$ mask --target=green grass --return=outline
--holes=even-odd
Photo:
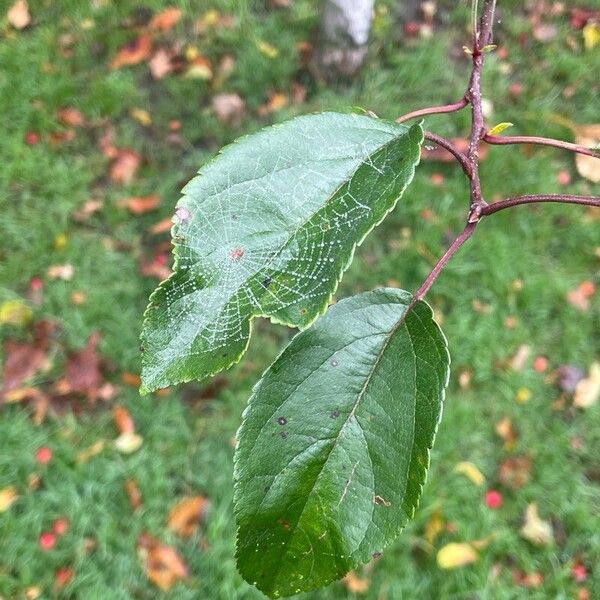
[[[43,303],[32,306],[36,320],[47,316],[61,324],[52,366],[36,383],[51,381],[61,374],[65,348],[80,348],[93,330],[102,332],[101,352],[119,389],[117,400],[128,407],[145,442],[137,453],[124,457],[110,447],[82,466],[74,462],[78,453],[100,439],[115,439],[110,413],[102,408],[78,417],[52,417],[35,427],[25,406],[3,406],[0,412],[0,489],[15,484],[22,497],[0,517],[0,597],[22,599],[29,586],[40,586],[44,598],[260,598],[236,573],[233,559],[235,530],[231,504],[232,441],[251,387],[293,332],[261,321],[257,325],[247,356],[227,374],[229,385],[212,400],[189,403],[180,388],[163,397],[139,398],[135,389],[119,384],[120,372],[139,372],[138,339],[142,312],[155,280],[139,275],[138,259],[152,256],[163,237],[149,235],[148,227],[171,214],[181,187],[222,145],[269,122],[305,112],[361,106],[389,119],[420,105],[451,101],[462,95],[468,70],[467,60],[448,58],[450,47],[462,47],[469,10],[462,3],[451,14],[451,26],[428,40],[399,44],[391,1],[379,4],[369,63],[356,81],[323,88],[299,70],[294,43],[312,38],[317,20],[313,1],[297,0],[290,10],[265,12],[262,2],[172,1],[184,9],[183,19],[167,37],[194,45],[215,64],[224,53],[236,58],[234,73],[218,86],[174,76],[153,82],[145,65],[110,72],[108,65],[116,50],[136,34],[122,23],[139,12],[139,2],[108,3],[95,11],[90,4],[73,0],[58,3],[30,2],[34,26],[16,33],[3,26],[0,42],[0,113],[4,121],[0,143],[0,300],[25,297],[32,276],[44,279]],[[597,293],[586,313],[565,303],[565,293],[587,278],[600,285],[598,220],[578,207],[543,206],[509,210],[484,223],[439,279],[428,298],[443,321],[453,360],[453,376],[422,502],[413,523],[370,569],[368,599],[457,598],[574,598],[578,586],[570,575],[570,563],[578,554],[588,567],[590,598],[600,591],[600,499],[598,459],[600,412],[597,406],[585,412],[550,410],[559,391],[528,364],[518,373],[501,366],[523,343],[549,358],[552,368],[568,363],[587,367],[599,354],[600,306]],[[596,121],[600,51],[574,51],[567,42],[581,37],[560,17],[557,37],[545,45],[532,39],[521,45],[517,38],[530,27],[513,0],[499,3],[504,13],[496,38],[510,49],[511,73],[492,55],[485,73],[486,96],[495,104],[491,122],[512,121],[519,132],[569,137],[551,116],[560,115],[581,123]],[[337,294],[341,297],[393,281],[414,291],[463,219],[467,203],[466,185],[458,167],[426,162],[394,213],[362,245]],[[536,149],[529,158],[520,148],[492,148],[481,170],[487,196],[557,191],[556,172],[566,168],[573,174],[569,193],[599,192],[576,174],[572,158],[551,149]],[[147,581],[135,551],[139,533],[148,532],[177,548],[190,566],[191,578],[164,595]],[[503,489],[504,505],[496,513],[484,507],[484,491],[452,471],[459,461],[472,460],[488,478],[487,487],[499,487],[494,477],[502,459],[522,452],[534,457],[531,482],[516,492]],[[457,531],[442,533],[435,545],[494,537],[473,566],[442,572],[423,539],[423,527],[436,508]],[[103,123],[114,125],[116,146],[135,148],[145,159],[137,178],[130,186],[113,186],[106,178],[108,163],[97,148]],[[199,533],[188,542],[173,537],[164,526],[169,508],[180,496],[192,493],[208,494],[213,505]],[[557,544],[548,548],[533,547],[518,534],[526,503],[536,501],[543,518],[556,520]],[[249,105],[241,128],[221,126],[210,110],[210,96],[220,91],[238,92]],[[53,116],[64,105],[77,107],[97,126],[79,130],[74,141],[51,146],[48,135],[62,129]],[[288,92],[294,78],[308,86],[307,102],[260,119],[255,112],[273,90]],[[194,35],[192,24],[208,7],[237,14],[237,27],[204,36]],[[160,211],[135,218],[116,206],[118,198],[158,192],[162,199]],[[37,538],[59,515],[69,518],[70,530],[50,553],[38,549]],[[520,433],[515,449],[507,453],[494,432],[495,422],[509,415]],[[463,133],[468,115],[428,118],[427,127],[443,135]],[[511,568],[544,574],[543,586],[529,591],[511,582]],[[81,224],[71,214],[91,197],[105,200],[103,209]],[[122,486],[127,478],[138,480],[144,506],[133,514]],[[339,583],[303,597],[314,599],[354,597]],[[51,265],[72,263],[72,281],[50,280],[45,274]],[[72,565],[75,578],[61,591],[53,586],[54,571]],[[54,460],[43,468],[34,461],[35,450],[44,444],[54,449]],[[148,109],[154,122],[146,129],[129,117],[131,108]],[[168,144],[168,122],[181,120],[183,144]],[[277,59],[266,58],[256,46],[260,39],[280,49]],[[1,340],[27,337],[26,330],[3,325]],[[460,369],[472,371],[471,387],[465,391],[456,384]],[[514,400],[520,386],[532,390],[532,399],[522,406]],[[525,88],[517,100],[509,96],[507,87],[518,80]],[[32,147],[23,142],[27,131],[38,131],[42,141]],[[74,290],[87,293],[87,303],[75,306],[69,298]],[[40,488],[28,492],[29,474],[40,474]],[[474,299],[490,306],[488,315],[472,310]],[[442,187],[435,187],[429,178],[434,171],[445,175]],[[64,233],[66,248],[57,251],[54,240]],[[142,5],[156,11],[163,3],[145,0]],[[85,551],[85,538],[95,539],[94,550]],[[570,85],[575,93],[569,100],[560,91]],[[509,330],[503,321],[515,316],[517,325]],[[423,208],[431,208],[434,218],[422,219]],[[497,579],[491,575],[494,565],[502,565]],[[191,398],[202,386],[187,386]],[[572,449],[571,439],[580,438],[580,449]],[[94,28],[81,26],[85,19],[93,19]],[[522,280],[522,291],[515,291],[513,281]]]

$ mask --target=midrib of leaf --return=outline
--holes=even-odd
[[[380,363],[381,359],[393,337],[405,320],[414,303],[410,303],[385,338],[374,363],[366,377],[363,385],[357,396],[351,411],[341,426],[338,434],[335,438],[328,453],[323,462],[323,465],[313,483],[310,491],[307,495],[301,512],[295,524],[286,544],[286,552],[282,552],[280,556],[273,581],[277,580],[281,571],[284,554],[287,553],[287,547],[290,541],[294,536],[308,504],[313,495],[321,477],[326,468],[328,461],[341,438],[344,431],[351,418],[353,418],[360,403],[365,394],[370,383]],[[369,447],[363,429],[357,419],[357,423],[367,447],[367,453],[369,456]],[[414,388],[416,392],[416,361],[414,367]],[[411,342],[412,354],[415,357],[414,346],[410,333],[409,338]],[[414,435],[415,419],[413,419],[413,430],[411,448],[414,442]],[[364,535],[360,542],[359,542],[355,551],[359,549],[364,539]],[[407,473],[410,469],[411,461],[407,461]],[[355,339],[352,344],[359,340]]]

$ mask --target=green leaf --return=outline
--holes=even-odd
[[[268,370],[254,389],[239,432],[235,460],[235,483],[234,506],[238,525],[237,566],[245,579],[273,598],[325,586],[378,554],[396,537],[416,509],[429,462],[429,454],[440,417],[448,378],[449,358],[445,338],[432,317],[432,311],[424,301],[414,302],[410,294],[401,290],[387,289],[363,293],[337,303],[309,329],[298,334]]]
[[[149,300],[142,336],[142,393],[184,381],[204,378],[238,362],[248,345],[251,318],[262,315],[282,324],[305,328],[324,311],[352,257],[354,248],[396,203],[413,176],[423,138],[421,125],[410,127],[362,116],[329,113],[295,118],[232,144],[186,186],[174,218],[175,273],[160,285]]]

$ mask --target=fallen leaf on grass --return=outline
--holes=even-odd
[[[167,526],[173,533],[182,537],[190,537],[195,533],[207,510],[210,505],[210,501],[205,497],[201,496],[190,496],[182,499],[173,506],[169,513],[167,521]]]
[[[500,464],[497,475],[498,480],[506,487],[513,489],[520,489],[529,482],[532,466],[532,461],[531,457],[526,455],[508,458]]]
[[[162,281],[170,276],[172,272],[168,265],[168,259],[165,255],[159,254],[149,261],[145,260],[140,264],[140,272],[143,276],[152,277]]]
[[[137,38],[124,46],[120,49],[111,62],[110,67],[113,70],[118,69],[124,66],[129,66],[138,64],[148,59],[152,50],[152,40],[150,36],[146,34],[142,34]]]
[[[245,103],[239,95],[235,94],[218,94],[212,98],[212,108],[217,118],[222,124],[230,126],[238,126],[240,123],[245,111]]]
[[[169,7],[154,16],[149,23],[149,28],[156,31],[157,30],[167,32],[171,30],[177,23],[180,20],[182,13],[181,9],[173,7]]]
[[[100,210],[103,206],[103,202],[100,200],[96,200],[92,199],[87,201],[79,208],[72,212],[72,216],[74,220],[82,222],[85,221],[96,212]]]
[[[49,365],[47,354],[51,335],[55,329],[55,325],[49,321],[41,321],[34,326],[33,343],[23,342],[16,342],[12,340],[6,340],[4,347],[5,358],[3,372],[3,382],[0,388],[0,400],[8,393],[16,390],[25,382]]]
[[[432,545],[434,544],[439,534],[443,532],[444,528],[444,520],[442,514],[440,510],[436,509],[432,514],[425,526],[424,533],[424,537],[427,542]]]
[[[150,195],[146,196],[139,196],[120,199],[117,203],[117,206],[128,209],[133,214],[137,216],[150,212],[158,208],[160,201],[160,197],[157,195]]]
[[[150,233],[157,235],[163,233],[169,232],[173,226],[173,221],[171,217],[166,217],[166,218],[156,223],[149,228]]]
[[[141,162],[141,157],[136,151],[129,149],[119,149],[111,165],[109,175],[111,182],[119,184],[127,184],[131,183],[136,174]]]
[[[272,92],[269,96],[269,98],[267,102],[259,107],[257,111],[260,116],[266,116],[270,114],[278,111],[286,107],[289,103],[289,99],[287,95],[282,93],[276,92]]]
[[[75,460],[76,464],[81,465],[86,463],[92,458],[101,453],[104,449],[106,444],[104,440],[98,440],[88,447],[82,451],[77,454]]]
[[[135,432],[124,432],[116,439],[114,443],[117,450],[123,454],[131,454],[135,452],[142,446],[143,442],[143,438]]]
[[[582,154],[577,154],[575,158],[576,166],[578,173],[583,177],[595,183],[600,183],[600,159]],[[589,125],[582,125],[572,126],[575,133],[575,140],[577,144],[590,148],[596,147],[600,142],[600,124],[593,124]]]
[[[47,276],[51,279],[61,279],[65,281],[69,281],[73,278],[74,272],[73,265],[69,264],[58,264],[50,267],[47,271]]]
[[[174,548],[165,544],[148,534],[141,534],[138,541],[138,555],[143,563],[148,579],[160,589],[163,591],[169,591],[178,581],[183,580],[188,577],[188,569],[185,563]]]
[[[440,568],[445,569],[453,569],[465,566],[473,563],[477,561],[479,557],[478,553],[471,543],[449,543],[442,547],[437,554],[437,563]]]
[[[0,325],[4,324],[8,324],[16,326],[24,326],[31,320],[32,314],[31,308],[26,304],[18,300],[7,300],[0,305]]]
[[[67,106],[62,108],[57,111],[57,117],[60,122],[70,127],[80,127],[85,125],[85,119],[82,113],[76,108]]]
[[[465,475],[469,479],[477,486],[482,486],[485,482],[485,477],[480,471],[477,466],[470,462],[460,462],[454,467],[454,472]]]
[[[0,513],[7,511],[11,506],[17,499],[18,495],[16,487],[10,486],[0,490]]]
[[[7,20],[14,28],[20,30],[26,27],[31,21],[28,4],[26,0],[16,0],[7,12]]]
[[[588,376],[577,383],[573,399],[573,405],[579,408],[588,408],[596,404],[600,395],[600,363],[594,362],[590,367]]]
[[[370,580],[366,578],[362,578],[357,575],[354,571],[350,571],[343,579],[342,582],[349,592],[357,594],[363,594],[368,591],[370,584]]]
[[[521,536],[535,545],[549,545],[553,543],[554,539],[552,526],[550,522],[542,520],[538,514],[537,505],[531,502],[527,507],[524,519],[524,523],[520,531]]]
[[[498,436],[504,441],[504,450],[511,450],[514,448],[518,435],[509,417],[505,417],[495,424],[495,431]]]
[[[113,420],[117,431],[121,434],[135,431],[135,425],[133,420],[128,410],[124,407],[120,405],[116,405],[113,409]]]
[[[171,54],[163,48],[161,48],[155,52],[148,64],[152,76],[155,80],[159,80],[163,78],[167,75],[172,72],[173,68],[171,61]]]
[[[193,79],[208,80],[212,79],[213,75],[212,67],[210,61],[206,58],[202,56],[196,56],[190,63],[185,73],[184,77],[187,79]]]
[[[596,288],[593,282],[587,280],[582,282],[581,282],[579,286],[573,290],[569,291],[566,296],[567,301],[574,307],[583,312],[589,311],[590,305],[590,300],[596,291]],[[600,163],[600,158],[595,160]]]
[[[542,574],[538,571],[534,571],[530,573],[525,573],[518,569],[513,569],[511,573],[513,583],[520,586],[524,587],[528,589],[534,589],[540,587],[543,583],[544,578]]]
[[[68,353],[64,377],[56,383],[56,389],[59,394],[64,395],[73,393],[85,395],[90,401],[94,402],[98,397],[102,383],[102,377],[100,369],[100,358],[97,352],[97,347],[101,338],[100,333],[96,331],[89,336],[86,346],[82,349],[78,351]]]
[[[136,481],[132,479],[125,480],[124,487],[127,495],[131,506],[134,511],[140,508],[142,504],[142,496]]]

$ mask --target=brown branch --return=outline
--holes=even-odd
[[[515,197],[489,204],[482,209],[481,216],[487,216],[508,208],[521,205],[536,203],[558,203],[573,204],[589,206],[600,208],[600,197],[553,194],[543,194],[539,195],[527,195]]]
[[[590,156],[600,159],[600,153],[596,152],[589,148],[580,145],[544,137],[532,136],[497,136],[486,133],[483,138],[486,143],[494,145],[528,144],[537,145],[541,145],[553,147],[566,150],[573,152]]]
[[[425,131],[424,134],[425,139],[433,142],[439,146],[445,149],[453,155],[460,164],[466,175],[470,178],[472,174],[472,167],[466,155],[457,148],[451,141],[447,139],[427,131]]]
[[[468,103],[467,99],[463,97],[460,101],[451,104],[429,107],[413,111],[399,117],[395,121],[398,123],[402,123],[408,120],[432,114],[439,114],[456,112],[465,107]]]

